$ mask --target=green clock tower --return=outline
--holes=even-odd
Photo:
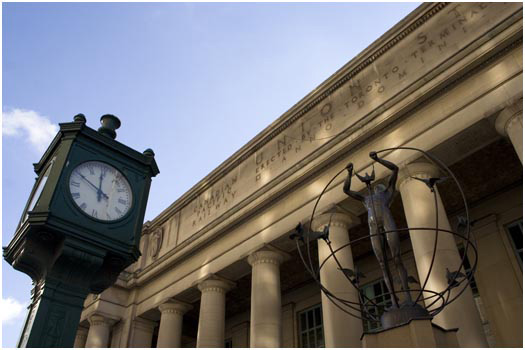
[[[142,154],[115,140],[120,123],[118,118],[109,114],[101,117],[101,126],[97,131],[88,127],[84,115],[76,115],[73,122],[60,124],[60,130],[39,162],[33,165],[38,176],[14,237],[3,252],[5,260],[16,269],[29,275],[33,281],[32,300],[18,347],[72,347],[85,298],[90,293],[100,293],[113,284],[120,273],[140,257],[139,241],[152,177],[159,173],[152,149],[147,149]]]

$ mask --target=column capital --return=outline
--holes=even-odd
[[[116,319],[110,318],[101,314],[97,313],[93,314],[87,318],[90,325],[90,326],[94,326],[103,325],[110,327],[114,325],[114,324],[119,321]]]
[[[183,315],[188,311],[192,309],[194,307],[190,304],[186,303],[173,299],[170,300],[158,306],[159,311],[163,314],[168,314],[172,313],[177,314],[182,316]]]
[[[519,101],[503,109],[498,115],[495,122],[495,127],[498,133],[508,138],[507,129],[511,124],[516,122],[518,117],[522,116],[523,112],[522,111],[522,100],[520,99]]]
[[[318,231],[322,230],[325,226],[329,224],[334,227],[341,227],[348,230],[349,229],[360,224],[360,219],[356,216],[349,213],[335,212],[329,212],[316,216],[313,220],[312,225],[311,225],[314,230]]]
[[[289,257],[283,253],[277,251],[264,249],[260,250],[254,252],[249,255],[247,259],[248,263],[252,266],[256,265],[260,263],[269,263],[279,265]]]
[[[439,167],[431,163],[427,162],[414,162],[406,165],[400,168],[398,175],[397,188],[401,189],[401,188],[408,180],[414,180],[410,177],[430,178],[431,177],[439,177],[440,171]]]
[[[216,292],[225,293],[232,289],[235,285],[235,283],[221,279],[211,277],[201,282],[197,285],[198,288],[202,293],[211,291]]]

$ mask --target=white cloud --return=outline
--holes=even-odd
[[[35,147],[37,152],[41,153],[44,152],[58,131],[58,126],[52,123],[47,117],[39,115],[37,112],[30,110],[14,109],[3,112],[2,130],[2,134],[8,136],[16,136],[25,138],[31,145]]]
[[[20,303],[20,302],[13,298],[8,297],[7,299],[2,298],[0,302],[0,308],[1,312],[0,312],[2,324],[8,324],[13,323],[25,315],[27,311],[27,304]]]

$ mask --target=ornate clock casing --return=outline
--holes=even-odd
[[[74,122],[60,124],[60,130],[39,162],[33,165],[38,177],[14,237],[4,251],[4,258],[15,268],[29,275],[34,280],[33,302],[19,346],[67,346],[68,342],[63,343],[62,338],[74,339],[74,334],[64,335],[56,339],[48,335],[35,342],[31,341],[30,331],[38,315],[38,305],[49,286],[69,285],[62,296],[64,300],[70,298],[83,300],[89,292],[98,294],[113,284],[120,273],[140,256],[139,241],[152,177],[159,173],[154,157],[154,153],[149,149],[141,153],[115,140],[115,131],[121,123],[114,115],[104,115],[101,119],[102,126],[96,131],[88,127],[84,115],[77,115]],[[66,323],[80,317],[82,306],[80,302],[80,310],[65,313]],[[105,176],[90,173],[89,165],[94,165],[93,171],[106,171]],[[44,318],[57,317],[49,310]],[[74,191],[80,180],[82,191]],[[86,212],[89,200],[93,208]]]

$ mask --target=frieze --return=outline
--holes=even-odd
[[[225,170],[226,174],[182,208],[180,212],[180,243],[212,222],[240,202],[342,132],[357,123],[371,111],[379,107],[467,46],[501,21],[520,8],[520,4],[510,4],[505,7],[496,3],[461,3],[459,4],[437,4],[418,20],[342,78],[323,94],[282,124],[273,132]],[[392,54],[384,55],[388,50],[395,50]],[[428,27],[422,27],[423,23],[428,23]]]

